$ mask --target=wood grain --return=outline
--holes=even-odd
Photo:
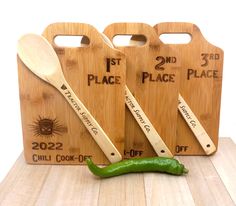
[[[190,205],[188,206],[194,205],[194,201],[186,180],[185,177],[180,177],[176,178],[175,176],[171,176],[163,174],[144,174],[145,185],[146,199],[147,206],[158,205]]]
[[[209,157],[185,156],[177,157],[189,169],[189,173],[184,176],[173,176],[159,173],[129,174],[106,179],[101,179],[94,176],[90,172],[86,166],[42,165],[30,165],[26,164],[22,154],[17,160],[7,176],[0,184],[0,206],[45,205],[68,205],[72,206],[77,205],[85,206],[90,205],[145,205],[149,206],[160,205],[180,206],[185,205],[194,205],[198,206],[211,205],[223,205],[232,206],[236,205],[235,186],[236,179],[235,172],[235,167],[236,163],[235,159],[236,145],[228,138],[220,138],[218,152]]]
[[[197,156],[190,158],[182,156],[178,158],[187,168],[191,168],[191,171],[186,177],[187,182],[195,203],[196,203],[196,205],[206,206],[210,204],[218,206],[223,205],[234,205],[234,204],[228,192],[214,167],[214,166],[211,161],[210,158],[204,157],[197,157]]]
[[[100,33],[93,27],[87,24],[73,23],[57,23],[48,26],[42,35],[51,43],[59,58],[65,78],[75,93],[103,129],[120,153],[123,154],[124,142],[124,128],[125,108],[124,97],[125,75],[125,59],[122,53],[109,47],[103,40]],[[95,162],[101,164],[109,163],[107,159],[99,147],[93,139],[81,121],[70,107],[61,94],[58,93],[55,88],[44,82],[38,78],[24,66],[18,58],[19,80],[22,124],[24,140],[25,156],[27,162],[34,164],[84,164],[84,160],[86,156],[92,156]],[[90,44],[85,47],[78,47],[74,48],[64,47],[59,47],[55,44],[54,39],[56,35],[82,35],[87,36],[90,40]],[[104,76],[119,76],[119,84],[95,84],[95,79],[89,85],[88,80],[88,75],[97,76],[99,83]],[[113,65],[108,73],[107,71],[107,58],[114,58],[119,59],[119,64]],[[41,131],[48,128],[52,130],[51,135]],[[52,146],[52,142],[55,146],[53,150],[45,149],[45,147]],[[32,149],[32,144],[36,144],[36,150]],[[59,150],[55,149],[60,144]]]
[[[23,155],[21,155],[16,162],[14,166],[11,170],[7,176],[3,181],[0,186],[0,206],[9,205],[22,205],[29,206],[34,205],[37,198],[40,193],[42,188],[52,166],[42,166],[36,165],[34,166],[25,164]]]
[[[91,175],[89,174],[86,166],[82,166],[78,167],[74,166],[67,166],[62,169],[60,166],[52,166],[49,175],[42,188],[42,191],[38,197],[37,202],[36,200],[35,205],[41,206],[42,205],[50,205],[54,206],[61,205],[89,205],[93,206],[97,205],[97,202],[99,193],[100,183],[99,179],[91,178]],[[60,199],[63,198],[63,201]],[[55,191],[55,187],[57,188]]]
[[[228,191],[231,196],[232,200],[233,198],[234,203],[236,203],[236,172],[235,174],[236,168],[236,164],[235,160],[236,154],[236,146],[234,142],[229,138],[225,138],[221,140],[220,141],[219,149],[217,153],[211,157],[211,160],[218,174]]]
[[[132,45],[121,47],[116,45],[115,47],[124,53],[127,59],[126,80],[127,86],[158,133],[173,154],[175,147],[176,123],[177,117],[178,83],[178,73],[177,64],[175,63],[166,64],[164,71],[155,69],[158,63],[157,58],[159,56],[169,56],[169,50],[161,47],[156,34],[152,27],[146,24],[138,23],[116,23],[110,25],[105,28],[104,33],[112,42],[114,35],[144,35],[148,41],[142,46],[132,46]],[[153,148],[128,108],[126,110],[125,123],[125,155],[127,159],[136,156],[140,156],[144,157],[151,156],[155,156],[156,154]],[[168,81],[166,82],[160,80],[154,81],[150,81],[150,78],[157,79],[157,75],[161,76],[164,74],[172,74],[174,79],[173,82]],[[144,75],[148,75],[145,79]]]
[[[145,205],[145,197],[144,184],[143,175],[141,174],[130,174],[124,177],[120,176],[115,178],[104,179],[101,183],[99,196],[98,205],[105,206],[107,206],[113,204],[118,206],[121,205],[136,205],[140,206]]]
[[[206,131],[211,138],[216,147],[218,143],[219,119],[220,111],[221,94],[223,63],[223,51],[219,48],[211,44],[205,39],[196,25],[189,23],[166,22],[168,23],[161,23],[154,26],[158,36],[167,33],[186,33],[191,35],[191,41],[187,44],[164,44],[166,48],[172,49],[180,55],[181,62],[180,77],[180,84],[179,91]],[[176,145],[183,148],[176,153],[178,155],[202,155],[206,154],[181,115],[179,114],[178,116]],[[183,149],[186,145],[187,150]],[[209,75],[205,74],[209,71]]]

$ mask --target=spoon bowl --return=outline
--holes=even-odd
[[[26,66],[35,74],[42,79],[47,80],[53,75],[56,73],[61,72],[61,66],[58,58],[54,50],[48,42],[44,37],[39,37],[38,35],[34,34],[27,34],[20,38],[18,42],[17,51],[19,56],[23,61]]]

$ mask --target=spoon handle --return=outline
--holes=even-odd
[[[188,105],[185,101],[183,97],[179,94],[178,101],[179,99],[178,109],[188,125],[192,131],[202,147],[206,154],[209,155],[215,152],[216,150],[216,148],[214,144],[209,136],[197,118]]]
[[[113,144],[109,138],[103,130],[98,123],[78,98],[70,87],[68,83],[63,79],[60,83],[60,84],[57,83],[58,86],[56,86],[57,88],[63,95],[69,103],[83,123],[90,133],[94,139],[106,156],[111,163],[117,162],[121,160],[122,158],[121,154],[119,152]]]
[[[172,153],[171,152],[168,148],[165,143],[160,136],[140,106],[135,98],[130,91],[126,85],[125,90],[125,101],[127,106],[137,122],[146,136],[152,146],[157,154],[159,155],[157,156],[168,157],[173,157]]]

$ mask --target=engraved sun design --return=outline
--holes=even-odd
[[[40,116],[30,125],[32,132],[33,130],[34,136],[39,136],[52,137],[56,135],[63,135],[61,134],[67,132],[67,127],[61,125],[57,119],[43,118]]]

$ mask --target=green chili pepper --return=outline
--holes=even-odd
[[[90,170],[94,175],[102,177],[109,177],[116,176],[128,173],[141,172],[161,172],[176,175],[180,175],[188,173],[188,169],[185,168],[184,165],[179,163],[178,160],[170,158],[162,157],[152,157],[150,158],[140,158],[124,160],[116,163],[111,164],[108,166],[101,168],[95,165],[90,158],[86,158],[86,162]]]

